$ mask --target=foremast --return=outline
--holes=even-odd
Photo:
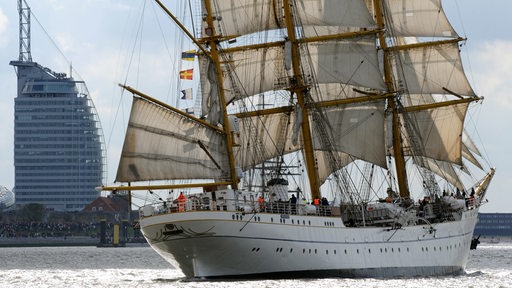
[[[408,130],[406,117],[407,113],[422,111],[473,102],[483,99],[475,95],[471,95],[468,97],[461,96],[445,87],[441,87],[444,93],[454,96],[460,99],[452,100],[445,100],[438,102],[423,104],[417,104],[410,106],[404,106],[401,100],[403,96],[408,96],[406,91],[403,91],[396,86],[396,79],[393,79],[393,73],[391,57],[399,58],[400,51],[407,51],[420,48],[429,47],[434,47],[464,41],[465,39],[459,37],[446,40],[420,42],[412,44],[404,44],[398,39],[393,38],[394,33],[391,30],[393,25],[387,25],[385,13],[384,1],[380,0],[373,0],[374,11],[378,31],[378,41],[383,53],[383,68],[385,85],[388,93],[394,94],[394,96],[388,98],[388,110],[391,115],[392,148],[397,182],[399,192],[402,199],[410,199],[410,192],[406,168],[406,153],[404,153],[404,142],[402,129]],[[433,175],[426,172],[422,174],[424,186],[432,196],[439,193],[439,189],[436,183],[433,182]],[[421,143],[417,148],[411,147],[417,145],[409,143],[409,149],[413,150],[413,155],[407,154],[407,156],[415,157],[414,152],[419,152],[418,155],[424,155],[424,148]],[[425,168],[427,168],[420,156],[417,164]],[[394,61],[401,61],[397,59]]]
[[[217,181],[214,183],[206,183],[182,185],[162,185],[162,189],[167,189],[170,187],[180,188],[189,187],[204,187],[229,184],[234,189],[238,189],[238,183],[240,180],[237,175],[235,162],[232,151],[233,149],[233,137],[231,133],[231,129],[226,106],[227,106],[223,86],[223,79],[221,75],[221,63],[218,48],[218,43],[222,40],[222,36],[217,34],[214,25],[214,19],[211,6],[211,1],[207,0],[203,1],[207,12],[204,19],[208,26],[205,30],[207,36],[200,39],[195,38],[186,28],[171,12],[160,0],[154,0],[189,38],[196,44],[199,49],[215,63],[215,68],[217,72],[217,80],[219,89],[218,93],[222,111],[220,112],[223,116],[222,131],[226,141],[226,147],[229,165],[230,181]],[[214,130],[219,130],[214,123],[209,123],[186,114],[178,110],[159,102],[159,104],[181,115],[201,123],[206,126],[210,126]],[[140,93],[135,93],[142,97],[149,99]],[[210,46],[209,52],[203,45]],[[153,103],[155,99],[150,99]]]

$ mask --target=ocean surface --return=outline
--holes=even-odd
[[[185,279],[181,272],[173,268],[149,247],[98,248],[94,247],[51,247],[29,248],[0,248],[0,287],[31,287],[35,288],[52,287],[193,287],[198,288],[223,287],[296,287],[300,288],[331,287],[434,287],[438,288],[449,287],[512,287],[512,243],[483,244],[470,252],[470,258],[465,275],[444,277],[385,279],[348,279],[338,278],[316,279],[258,280],[218,281],[199,280],[193,281]]]

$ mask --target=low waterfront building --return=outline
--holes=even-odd
[[[505,238],[512,238],[512,213],[479,213],[479,220],[474,231],[474,235],[483,237],[483,239],[487,238],[497,240]]]

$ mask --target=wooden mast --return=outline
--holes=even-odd
[[[321,197],[320,188],[320,183],[317,169],[316,169],[313,146],[309,120],[308,109],[304,93],[308,87],[305,85],[300,66],[300,61],[299,42],[296,36],[296,32],[293,17],[291,4],[289,0],[284,0],[284,13],[288,39],[291,44],[291,53],[293,76],[291,83],[290,92],[296,94],[298,103],[302,112],[302,121],[301,130],[304,143],[304,154],[311,194],[312,198]]]
[[[390,97],[388,100],[388,107],[392,114],[392,130],[393,148],[399,192],[401,198],[410,198],[410,194],[407,179],[405,160],[402,146],[401,131],[401,126],[399,117],[398,104],[396,97]],[[390,53],[387,44],[385,34],[385,26],[382,7],[380,0],[373,0],[378,29],[382,32],[379,33],[379,42],[384,54],[384,73],[386,86],[388,91],[395,91],[391,74]]]
[[[224,123],[223,128],[226,140],[227,151],[230,170],[231,185],[233,189],[238,189],[238,184],[239,180],[236,171],[234,157],[232,152],[233,142],[230,125],[226,108],[226,104],[223,86],[223,82],[217,44],[222,38],[222,36],[216,34],[213,23],[214,19],[212,13],[211,4],[209,0],[204,0],[207,13],[204,19],[208,26],[205,32],[208,34],[203,38],[199,42],[170,11],[160,0],[154,0],[191,40],[196,44],[199,49],[215,63],[217,72],[217,79],[219,90],[219,100],[220,100]],[[203,47],[200,42],[206,42],[211,48],[209,52]]]
[[[206,23],[207,23],[205,40],[210,47],[210,58],[215,63],[217,74],[217,78],[219,98],[223,117],[223,127],[224,127],[230,170],[231,184],[233,189],[238,189],[238,184],[239,180],[236,171],[234,157],[232,152],[233,148],[233,142],[230,125],[228,117],[223,85],[222,72],[217,44],[220,38],[220,36],[216,34],[213,21],[211,4],[209,0],[204,1],[207,13],[205,19]]]

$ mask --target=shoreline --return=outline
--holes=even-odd
[[[146,243],[130,243],[115,245],[107,243],[107,244],[100,245],[100,241],[98,238],[84,237],[77,236],[75,237],[58,237],[50,238],[52,237],[45,238],[41,237],[35,238],[28,238],[23,237],[15,238],[0,238],[0,248],[21,247],[52,247],[75,246],[95,246],[103,248],[112,247],[118,248],[119,247],[139,247],[150,246]]]

